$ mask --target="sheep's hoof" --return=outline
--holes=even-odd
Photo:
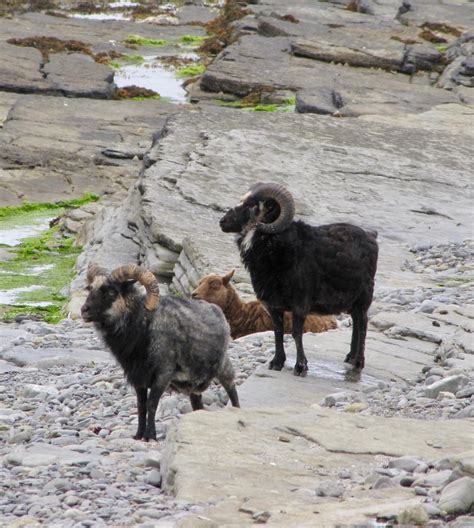
[[[156,431],[151,431],[149,432],[145,432],[143,439],[145,442],[149,442],[149,440],[155,440],[156,442]]]
[[[364,367],[364,362],[365,364],[364,358],[360,359],[357,359],[349,353],[346,357],[344,361],[349,364],[353,365],[354,369],[357,370],[362,370]]]
[[[296,363],[293,372],[295,376],[305,377],[306,376],[308,371],[308,367],[306,363]]]
[[[284,365],[284,361],[283,363],[277,362],[275,360],[271,360],[269,364],[269,370],[272,370],[281,371]]]
[[[135,440],[141,440],[143,438],[143,434],[142,434],[136,433],[138,434],[135,434],[132,438]]]

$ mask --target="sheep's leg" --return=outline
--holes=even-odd
[[[155,382],[151,388],[148,396],[147,405],[147,422],[145,432],[143,439],[147,442],[151,439],[156,440],[156,436],[155,417],[158,404],[160,399],[162,395],[169,383],[168,378],[165,383],[164,381],[159,379]]]
[[[133,438],[139,440],[143,438],[145,432],[146,426],[147,402],[147,388],[135,387],[136,392],[137,396],[138,420],[138,426],[136,434]]]
[[[365,311],[360,314],[360,318],[358,318],[359,330],[358,352],[354,360],[354,365],[356,369],[361,370],[365,367],[365,345],[367,330],[368,323],[368,319],[367,312]]]
[[[282,370],[286,359],[286,355],[284,349],[283,341],[284,333],[284,312],[277,310],[270,310],[272,321],[274,327],[275,345],[275,354],[269,365],[269,370]]]
[[[190,400],[193,411],[200,410],[204,409],[202,399],[202,394],[192,393],[190,395]]]
[[[304,352],[303,343],[303,330],[306,317],[293,312],[292,323],[292,335],[295,341],[297,353],[296,363],[294,369],[294,375],[299,376],[306,376],[308,369],[307,363],[307,359]]]
[[[350,353],[345,357],[345,362],[352,364],[357,369],[363,369],[365,362],[364,351],[365,353],[365,342],[368,322],[367,311],[356,310],[351,314],[352,322],[352,331],[351,348]]]
[[[354,312],[352,315],[351,313],[352,325],[352,332],[350,352],[347,355],[344,361],[347,363],[353,363],[353,358],[356,356],[358,347],[359,339],[359,327],[356,323],[357,317]]]
[[[238,395],[235,385],[235,376],[233,367],[231,362],[228,356],[226,356],[222,367],[217,377],[218,381],[219,381],[226,391],[228,395],[231,402],[232,406],[236,407],[240,407]]]

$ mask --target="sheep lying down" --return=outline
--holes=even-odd
[[[239,296],[237,291],[230,282],[235,270],[222,276],[215,274],[209,274],[202,278],[192,293],[193,299],[201,299],[219,306],[222,310],[230,326],[231,338],[236,339],[251,334],[274,329],[270,314],[260,301],[252,301],[244,302]],[[310,332],[319,333],[337,328],[337,323],[334,316],[329,315],[307,314],[302,332]],[[292,316],[291,312],[284,312],[284,334],[292,334]]]
[[[159,299],[158,283],[152,273],[137,265],[132,264],[115,269],[111,274],[103,268],[94,265],[89,268],[87,278],[89,294],[81,310],[83,319],[88,322],[92,322],[123,369],[128,381],[135,389],[137,395],[138,417],[138,428],[134,439],[156,439],[155,418],[158,403],[164,391],[170,389],[189,395],[193,410],[203,409],[201,394],[216,377],[225,389],[233,406],[240,407],[234,380],[234,371],[227,353],[229,337],[229,328],[221,309],[204,301],[186,300],[168,296]],[[141,294],[136,285],[137,281],[146,288],[146,294]]]

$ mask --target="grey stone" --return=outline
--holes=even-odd
[[[456,418],[465,418],[474,417],[474,404],[472,404],[457,412],[455,415]]]
[[[338,477],[341,479],[352,479],[352,473],[350,470],[343,468],[345,469],[340,470],[338,474]]]
[[[323,497],[342,497],[345,490],[345,486],[339,481],[326,480],[328,481],[323,481],[317,486],[316,491],[316,495]]]
[[[0,374],[2,374],[10,372],[18,372],[22,370],[17,366],[9,362],[2,360],[0,360]]]
[[[474,503],[474,479],[469,477],[464,477],[448,484],[442,491],[439,501],[439,506],[441,510],[449,514],[460,513],[468,513]]]
[[[400,513],[397,517],[398,524],[403,525],[411,525],[418,526],[426,524],[429,520],[428,514],[425,509],[422,505],[418,505],[407,508]]]
[[[161,485],[161,475],[159,470],[157,469],[153,469],[147,474],[146,478],[146,482],[151,485],[156,487],[160,487]]]
[[[472,528],[473,524],[473,520],[472,515],[466,515],[468,516],[461,515],[456,518],[452,523],[453,528]]]
[[[148,508],[144,509],[140,509],[139,511],[139,515],[143,517],[147,517],[153,519],[159,519],[165,516],[165,513],[161,510],[151,508]]]
[[[63,502],[67,505],[70,506],[74,506],[80,503],[81,502],[79,498],[80,497],[78,497],[74,495],[66,495]]]
[[[401,469],[410,473],[414,472],[421,462],[420,460],[413,457],[408,456],[404,456],[397,459],[391,460],[388,465],[390,468],[394,468]]]
[[[455,393],[462,389],[465,385],[469,383],[469,378],[463,375],[456,375],[447,377],[436,382],[427,387],[422,391],[422,395],[429,398],[435,398],[442,392],[448,392]]]
[[[22,420],[26,417],[24,412],[6,408],[0,407],[0,423],[8,424],[12,424],[17,421]]]
[[[396,325],[390,328],[386,333],[391,337],[405,337],[410,336],[414,337],[418,339],[424,340],[438,344],[441,343],[442,338],[439,335],[419,329],[401,326]]]
[[[452,469],[458,466],[464,470],[470,472],[474,474],[474,451],[468,451],[463,453],[455,454],[451,455],[438,460],[435,462],[434,467],[439,470]]]
[[[391,478],[387,476],[383,476],[381,477],[380,477],[373,483],[372,488],[375,489],[381,489],[392,488],[397,486],[397,483]]]
[[[151,467],[159,469],[160,467],[161,458],[161,454],[158,452],[154,453],[152,452],[148,452],[146,456],[143,460],[143,463],[145,467]]]
[[[425,496],[429,495],[428,494],[428,492],[426,488],[419,486],[415,486],[414,489],[416,495]]]
[[[46,484],[44,490],[48,490],[52,489],[57,490],[64,492],[68,491],[72,489],[72,485],[70,481],[66,479],[58,478],[52,480]]]
[[[450,479],[452,471],[448,469],[443,470],[421,476],[415,480],[413,486],[432,487],[440,487],[445,485]]]
[[[255,512],[252,516],[252,518],[256,523],[261,524],[265,524],[269,520],[271,516],[271,512],[267,511],[257,511],[259,512]]]
[[[440,509],[435,505],[431,503],[424,503],[423,506],[430,517],[432,517],[440,515],[441,513]]]
[[[474,396],[474,385],[471,385],[469,386],[456,392],[456,398],[467,398],[472,396],[473,394]]]
[[[416,479],[415,477],[410,475],[411,476],[405,476],[401,477],[400,481],[400,485],[404,487],[411,487],[413,483],[414,483]]]
[[[44,385],[26,384],[23,393],[26,398],[36,398],[38,397],[42,399],[49,399],[57,397],[59,393],[57,387]]]
[[[326,407],[332,407],[336,405],[338,403],[344,402],[348,402],[352,396],[348,393],[344,392],[339,392],[337,393],[330,394],[325,397],[321,403],[321,405],[325,406]]]

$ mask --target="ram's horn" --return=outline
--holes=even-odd
[[[295,214],[295,203],[292,195],[283,185],[272,183],[259,183],[251,188],[251,192],[254,197],[262,201],[272,199],[276,201],[280,207],[280,215],[274,222],[266,224],[267,223],[258,223],[256,228],[260,231],[266,233],[279,233],[286,229],[290,224]]]
[[[115,280],[119,282],[124,282],[130,280],[135,280],[141,283],[145,287],[147,294],[145,301],[145,308],[150,311],[155,310],[158,304],[159,298],[159,287],[158,282],[153,273],[140,266],[133,264],[129,264],[118,268],[111,273],[111,279]]]
[[[107,276],[108,272],[105,268],[100,266],[96,264],[89,264],[87,271],[87,275],[86,279],[88,284],[92,283],[95,277],[100,276]]]

